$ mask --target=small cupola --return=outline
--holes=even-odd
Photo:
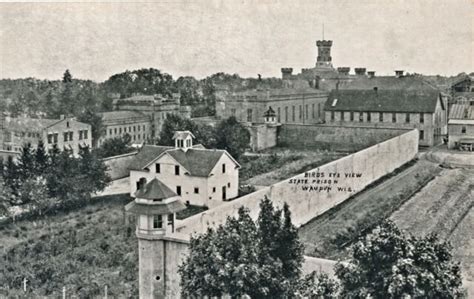
[[[271,106],[269,106],[268,110],[264,113],[264,117],[265,123],[273,124],[276,123],[276,114],[274,110],[273,110]]]
[[[160,239],[170,233],[174,233],[175,229],[175,225],[176,213],[187,208],[181,201],[181,197],[170,189],[159,180],[155,178],[135,192],[135,200],[124,206],[127,212],[135,214],[137,218],[136,233],[139,238],[154,239]]]
[[[175,148],[179,148],[184,150],[185,151],[189,150],[188,149],[193,147],[193,139],[196,137],[189,131],[176,131],[174,134],[173,138],[175,141]]]

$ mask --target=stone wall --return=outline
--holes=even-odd
[[[389,139],[407,132],[412,129],[392,128],[375,128],[360,126],[349,126],[331,125],[327,124],[323,125],[311,125],[283,124],[279,130],[278,143],[281,146],[289,146],[299,148],[314,148],[353,152]]]
[[[225,222],[227,216],[236,216],[239,208],[243,206],[248,208],[253,219],[257,218],[259,210],[259,202],[267,195],[276,205],[281,206],[285,200],[290,206],[293,221],[295,225],[300,226],[349,198],[349,197],[365,188],[366,186],[416,157],[418,150],[418,133],[415,129],[400,135],[314,169],[283,181],[199,214],[193,216],[177,223],[177,231],[186,234],[195,232],[200,233],[204,232],[208,226],[214,227]],[[345,133],[349,139],[349,129]]]
[[[117,156],[109,157],[102,160],[108,168],[107,173],[111,176],[112,180],[115,180],[123,178],[128,177],[130,173],[130,166],[134,159],[137,152],[129,153]]]

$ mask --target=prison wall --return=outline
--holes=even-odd
[[[324,149],[353,152],[384,141],[407,132],[411,129],[403,128],[383,128],[364,126],[354,126],[326,125],[283,124],[280,129],[278,139],[278,145],[282,146],[291,145],[291,147]]]
[[[281,207],[285,201],[289,204],[294,224],[300,226],[344,201],[373,182],[413,159],[418,153],[418,130],[412,130],[399,135],[314,169],[285,180],[209,210],[181,221],[177,223],[177,231],[186,234],[195,232],[200,233],[204,232],[208,226],[214,227],[224,223],[228,216],[236,216],[239,208],[243,206],[249,209],[252,218],[257,219],[260,200],[266,196],[272,200],[276,205]]]
[[[101,159],[107,167],[107,172],[113,180],[124,178],[129,176],[130,172],[131,163],[133,162],[137,152],[134,152],[116,156]]]

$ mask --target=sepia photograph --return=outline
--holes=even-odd
[[[188,299],[308,299],[345,298],[442,299],[474,298],[474,0],[138,0],[20,1],[0,0],[0,298],[81,299],[93,298]]]

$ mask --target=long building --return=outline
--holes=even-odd
[[[113,111],[101,113],[103,126],[104,126],[104,132],[98,141],[97,145],[100,146],[105,140],[117,137],[124,137],[127,133],[130,137],[132,144],[143,144],[152,138],[151,131],[152,128],[151,123],[151,117],[138,111]]]
[[[465,101],[462,103],[457,103],[452,105],[449,116],[448,127],[448,147],[451,149],[456,149],[468,151],[474,151],[474,99],[469,101]]]
[[[51,149],[55,144],[61,150],[66,149],[71,150],[74,155],[77,155],[81,146],[85,146],[92,147],[91,125],[76,121],[74,118],[50,119],[14,118],[7,117],[5,120],[4,130],[3,149],[7,151],[20,152],[24,144],[30,143],[34,149],[41,140],[45,146],[46,150]]]

